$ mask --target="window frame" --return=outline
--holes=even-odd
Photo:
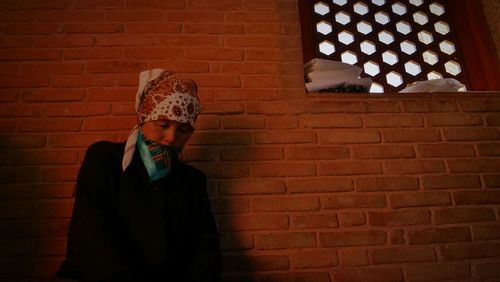
[[[485,19],[480,0],[443,0],[446,2],[449,14],[451,20],[450,24],[453,28],[456,39],[456,43],[459,47],[463,61],[463,75],[468,91],[500,91],[500,80],[499,61],[497,57],[489,29]],[[310,16],[313,12],[312,7],[319,0],[298,0],[302,38],[303,58],[304,63],[316,57],[316,49],[314,45],[314,33],[315,27]]]

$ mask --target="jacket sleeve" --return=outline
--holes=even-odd
[[[116,178],[111,177],[111,173],[116,173],[116,168],[112,167],[112,161],[105,162],[106,149],[93,144],[88,149],[78,175],[76,195],[72,218],[70,225],[68,236],[66,265],[80,281],[134,281],[136,276],[130,249],[127,249],[126,239],[113,208],[113,187],[116,187]]]
[[[207,193],[207,185],[206,176],[202,174],[198,188],[198,196],[197,198],[198,202],[195,217],[196,224],[195,227],[195,244],[191,272],[191,281],[202,282],[217,282],[221,281],[221,259],[219,235],[217,229],[215,220],[211,210],[209,199]]]

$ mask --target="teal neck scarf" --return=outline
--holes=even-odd
[[[137,145],[139,152],[149,176],[151,182],[152,182],[168,175],[171,169],[172,163],[177,157],[179,151],[177,148],[170,146],[161,144],[148,139],[143,136],[142,131],[138,135],[138,140]]]

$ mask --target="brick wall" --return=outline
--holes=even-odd
[[[72,208],[75,177],[87,145],[99,140],[123,141],[134,122],[133,103],[139,70],[156,67],[168,68],[198,81],[204,108],[197,130],[185,152],[186,160],[207,172],[212,203],[223,242],[226,281],[423,281],[428,280],[491,281],[500,280],[500,131],[500,99],[498,93],[383,95],[304,95],[299,22],[296,4],[294,0],[189,0],[183,1],[137,0],[5,0],[0,2],[0,183],[0,281],[47,281],[63,258],[67,228]]]

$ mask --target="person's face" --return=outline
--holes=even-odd
[[[142,126],[142,132],[144,136],[148,139],[159,143],[176,147],[182,149],[194,131],[194,128],[188,123],[181,123],[174,121],[163,119],[165,120],[158,120],[145,122]]]

